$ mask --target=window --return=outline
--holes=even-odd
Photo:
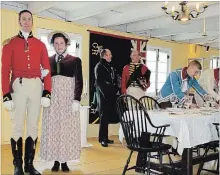
[[[196,60],[200,62],[202,66],[202,72],[203,72],[208,69],[214,69],[220,66],[220,60],[219,56],[213,56],[210,58],[190,58],[188,59],[188,63],[194,60]]]
[[[210,63],[210,69],[214,69],[220,66],[220,60],[219,56],[213,56],[212,58],[211,56]]]
[[[146,63],[147,67],[151,70],[151,75],[150,80],[151,84],[149,88],[146,93],[148,94],[155,95],[158,93],[164,84],[166,80],[169,73],[170,61],[169,51],[163,49],[159,49],[149,48],[147,50],[146,61],[147,59]]]
[[[67,48],[67,51],[70,55],[75,56],[81,58],[81,52],[82,48],[81,46],[82,40],[82,36],[79,34],[69,33],[65,33],[70,37],[71,41],[71,45]],[[55,52],[53,46],[50,45],[50,43],[48,43],[48,36],[52,31],[53,33],[53,30],[41,29],[39,28],[37,29],[38,33],[38,39],[39,39],[45,44],[48,51],[48,55],[51,56],[55,54]]]

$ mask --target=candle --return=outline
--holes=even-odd
[[[173,5],[172,10],[172,15],[174,15],[175,7]]]
[[[196,9],[198,13],[199,10],[199,4],[196,4]]]
[[[168,1],[166,1],[164,5],[164,7],[166,7],[167,9]]]

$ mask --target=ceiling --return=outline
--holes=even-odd
[[[171,17],[165,14],[161,7],[164,6],[165,1],[149,1],[131,2],[133,1],[107,2],[85,2],[76,1],[74,2],[68,2],[36,1],[32,2],[28,1],[11,2],[7,2],[1,2],[1,8],[4,8],[19,11],[23,9],[28,9],[40,16],[54,18],[81,24],[86,24],[99,27],[112,29],[130,33],[134,33],[141,36],[145,36],[159,38],[163,40],[199,44],[219,49],[220,48],[219,37],[219,28],[220,2],[216,1],[188,2],[188,6],[190,10],[195,9],[197,3],[200,7],[204,4],[209,5],[205,12],[201,14],[198,18],[194,19],[187,23],[183,24],[177,21],[173,21]],[[170,13],[173,5],[176,10],[180,10],[179,1],[169,1],[167,8]],[[204,32],[204,18],[205,20],[205,32],[206,36],[203,36]]]

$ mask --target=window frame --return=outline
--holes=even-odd
[[[210,64],[209,67],[210,69],[214,69],[220,67],[220,56],[218,55],[213,55],[210,57],[210,61],[212,61],[212,68]],[[213,67],[213,62],[214,58],[216,61],[216,67]]]
[[[155,90],[154,92],[150,92],[146,91],[145,94],[149,96],[156,96],[158,93],[160,89],[158,89],[158,66],[159,60],[158,62],[159,56],[159,52],[163,52],[167,53],[167,54],[169,58],[167,58],[167,67],[166,76],[167,78],[169,74],[171,69],[172,55],[171,49],[161,47],[153,46],[148,45],[147,47],[146,56],[146,61],[145,65],[147,66],[147,51],[156,51],[156,55],[157,59],[156,61],[155,78]]]
[[[79,48],[77,48],[76,47],[75,52],[66,52],[69,53],[71,55],[78,57],[81,59],[82,55],[82,35],[77,33],[68,32],[64,32],[70,37],[71,41],[74,40],[75,40],[76,44],[79,44]],[[38,28],[36,29],[37,31],[37,37],[40,41],[41,40],[41,36],[46,36],[47,38],[49,34],[54,31],[54,30],[42,28]],[[54,49],[50,49],[48,50],[47,48],[48,54],[50,51],[54,51]],[[48,44],[50,44],[49,42]]]
[[[213,55],[209,58],[188,58],[188,65],[191,61],[196,60],[201,61],[202,66],[201,75],[203,72],[204,71],[208,69],[216,69],[214,68],[213,67],[213,63],[212,61],[212,66],[211,68],[210,61],[211,61],[217,57],[219,60],[217,63],[217,67],[215,68],[220,67],[220,57],[217,55]],[[209,65],[207,69],[204,69],[204,63],[205,61],[209,61]]]

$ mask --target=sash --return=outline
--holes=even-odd
[[[127,89],[130,85],[132,81],[137,81],[137,79],[141,76],[142,72],[141,74],[142,65],[141,65],[135,70],[134,71],[130,76],[128,81],[126,85],[126,87]]]

